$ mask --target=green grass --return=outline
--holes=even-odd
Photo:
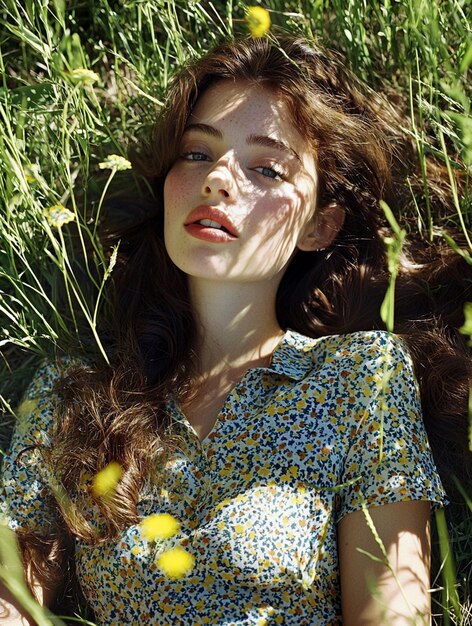
[[[127,155],[125,151],[149,131],[171,74],[187,58],[200,53],[229,34],[246,34],[244,5],[238,1],[112,0],[0,0],[0,402],[0,450],[14,419],[14,408],[34,368],[43,357],[62,351],[97,349],[107,356],[97,330],[99,317],[106,312],[107,302],[103,288],[113,265],[113,250],[103,250],[95,237],[96,218],[108,196],[126,183],[139,189],[144,184],[131,173],[98,168],[109,154]],[[472,220],[472,195],[469,184],[462,197],[452,185],[450,214],[440,216],[431,202],[424,156],[434,152],[447,166],[451,175],[460,162],[472,164],[472,120],[470,116],[472,47],[470,3],[465,0],[372,0],[268,0],[273,26],[317,37],[323,43],[342,52],[357,74],[378,89],[392,95],[410,116],[406,129],[420,156],[424,199],[413,216],[414,229],[427,241],[443,237],[442,228],[453,223],[468,239]],[[443,586],[444,624],[461,624],[460,612],[467,613],[472,559],[472,517],[452,519],[450,534],[451,551],[448,557],[444,526],[440,521],[441,553],[445,563],[436,585]],[[64,205],[74,220],[61,230],[50,225],[43,211],[53,205]],[[390,324],[393,313],[386,302],[384,313]]]

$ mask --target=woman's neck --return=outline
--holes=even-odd
[[[199,375],[216,375],[225,370],[242,370],[252,367],[261,366],[268,363],[283,334],[277,321],[275,311],[275,296],[279,281],[276,279],[262,283],[232,283],[189,277],[189,284],[192,301],[197,320],[201,327],[201,338],[199,354]]]

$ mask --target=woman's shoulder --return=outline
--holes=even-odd
[[[41,433],[46,432],[51,428],[56,404],[58,399],[57,383],[68,375],[72,370],[85,365],[85,361],[77,357],[67,356],[43,361],[36,370],[15,412],[17,417],[14,429],[12,445],[16,440],[23,438],[27,432]]]
[[[418,386],[414,372],[413,363],[406,345],[400,336],[381,330],[372,330],[311,338],[292,331],[287,331],[281,345],[274,355],[272,362],[272,369],[294,380],[308,384],[308,388],[319,386],[324,388],[369,389],[374,393],[379,385],[383,385],[389,380],[396,390],[405,389],[412,397],[418,395]]]
[[[334,335],[328,335],[315,338],[309,337],[291,330],[286,333],[286,340],[289,351],[294,358],[298,353],[299,358],[311,361],[316,367],[322,364],[346,367],[358,367],[362,365],[376,368],[379,364],[395,364],[402,363],[406,365],[411,364],[411,358],[406,344],[401,336],[384,330],[370,330]]]
[[[65,377],[71,371],[77,367],[85,365],[85,361],[77,357],[67,356],[62,356],[57,358],[45,360],[42,362],[34,373],[25,393],[26,398],[36,397],[44,394],[48,394],[54,392],[56,382]]]
[[[81,364],[80,360],[70,357],[63,357],[42,362],[36,371],[15,413],[16,419],[10,443],[2,458],[0,482],[0,522],[4,521],[13,529],[22,528],[47,533],[55,516],[55,509],[51,495],[47,470],[42,453],[50,446],[56,418],[56,409],[58,401],[57,383],[74,368]]]

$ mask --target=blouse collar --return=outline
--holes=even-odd
[[[302,380],[313,368],[314,363],[313,356],[313,349],[321,340],[309,338],[291,330],[287,330],[273,354],[269,370],[289,377],[296,380]]]

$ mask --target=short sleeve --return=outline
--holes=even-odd
[[[362,509],[363,503],[368,507],[378,506],[399,501],[418,500],[430,501],[435,508],[447,501],[432,455],[423,421],[418,386],[414,375],[411,356],[401,340],[397,336],[382,332],[377,332],[368,346],[359,346],[353,364],[356,375],[356,393],[359,399],[358,405],[348,418],[349,443],[344,461],[339,494],[337,522],[346,514]]]
[[[59,377],[60,373],[57,366],[48,364],[38,370],[27,390],[17,411],[17,420],[10,446],[3,459],[2,474],[0,480],[0,521],[6,522],[13,530],[21,529],[46,535],[55,521],[56,511],[54,500],[49,488],[43,460],[41,456],[41,448],[48,445],[57,397],[54,391],[54,383]]]

